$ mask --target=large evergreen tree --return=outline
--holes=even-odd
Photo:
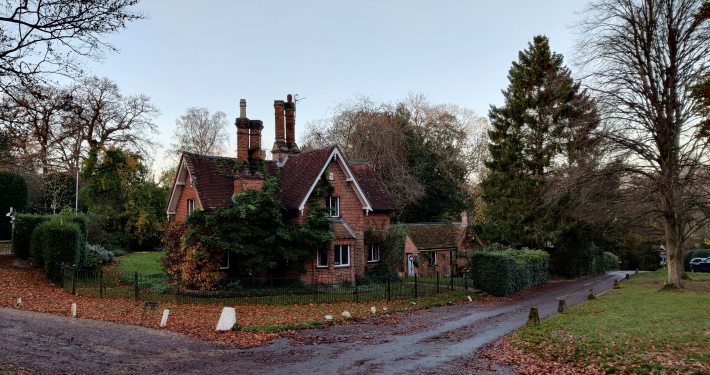
[[[482,198],[485,203],[484,214],[487,220],[483,227],[483,234],[486,239],[507,244],[543,248],[552,238],[554,218],[552,210],[544,209],[542,200],[546,184],[546,176],[554,159],[565,148],[565,143],[569,138],[570,120],[579,115],[578,105],[580,92],[579,84],[574,82],[568,68],[563,65],[563,56],[550,51],[548,37],[537,35],[527,49],[519,53],[519,60],[513,63],[508,76],[510,83],[507,89],[503,91],[506,103],[500,107],[492,106],[489,115],[493,129],[489,131],[491,160],[485,164],[490,174],[481,182]]]

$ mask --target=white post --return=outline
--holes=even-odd
[[[236,312],[234,308],[230,307],[224,307],[221,314],[218,324],[216,328],[217,331],[227,331],[231,330],[234,326],[236,322]]]
[[[168,309],[164,309],[160,325],[160,327],[164,327],[168,324],[167,323],[169,312],[169,310]]]
[[[76,303],[72,303],[71,307],[71,311],[72,317],[76,317],[77,313],[77,307]]]

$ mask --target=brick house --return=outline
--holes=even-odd
[[[333,233],[336,239],[326,251],[314,251],[313,257],[305,263],[307,272],[301,275],[302,281],[310,283],[331,283],[355,280],[355,274],[363,274],[366,267],[371,267],[379,263],[379,250],[376,245],[364,245],[364,232],[368,229],[386,230],[390,224],[390,215],[396,208],[386,189],[368,163],[350,162],[345,158],[338,145],[302,153],[295,141],[295,104],[289,94],[286,102],[279,100],[274,101],[276,139],[272,149],[273,160],[266,160],[266,171],[271,177],[281,173],[279,198],[287,208],[291,220],[304,223],[310,211],[309,199],[318,181],[324,173],[335,189],[333,195],[321,199],[321,203],[328,209],[333,221]],[[227,207],[235,193],[240,193],[249,188],[260,190],[265,178],[261,171],[251,171],[246,167],[234,173],[236,167],[251,158],[264,157],[261,147],[261,133],[264,123],[259,120],[249,120],[246,116],[246,101],[240,100],[240,117],[236,119],[237,135],[237,158],[214,157],[183,152],[166,211],[174,220],[184,220],[189,212],[195,209],[208,211]],[[235,274],[237,266],[228,257],[222,263],[220,268],[225,276]]]
[[[405,242],[405,251],[404,267],[406,275],[434,276],[437,272],[442,275],[451,275],[452,269],[456,275],[460,268],[467,266],[467,260],[465,256],[474,244],[483,245],[475,232],[469,233],[467,216],[464,212],[462,216],[462,222],[446,223],[436,223],[404,224]]]

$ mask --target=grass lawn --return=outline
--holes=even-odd
[[[640,274],[622,283],[620,289],[610,291],[596,300],[586,302],[570,308],[568,314],[558,314],[542,321],[539,327],[522,329],[507,338],[508,343],[524,352],[539,356],[546,362],[572,363],[577,368],[595,367],[607,373],[633,373],[637,374],[664,373],[710,374],[710,274],[689,273],[693,281],[686,281],[684,290],[663,290],[664,281],[668,275],[665,270]]]
[[[117,267],[117,271],[136,272],[143,274],[163,273],[164,272],[160,263],[161,260],[164,255],[164,252],[136,252],[116,258],[119,263]]]

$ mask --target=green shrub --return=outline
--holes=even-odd
[[[522,250],[507,249],[502,251],[491,251],[485,250],[473,252],[470,263],[473,285],[495,296],[505,296],[549,281],[549,256],[546,252],[539,250],[522,249]]]
[[[56,271],[56,264],[64,263],[68,265],[81,264],[84,247],[84,243],[81,230],[77,224],[70,221],[65,221],[60,217],[56,217],[51,220],[41,224],[33,231],[32,236],[31,248],[33,254],[42,254],[39,260],[43,263],[48,275],[52,276]]]
[[[694,258],[706,258],[710,257],[710,249],[698,249],[696,250],[686,251],[683,255],[684,267],[686,271],[690,271],[690,261]]]
[[[608,252],[604,252],[602,248],[597,246],[591,242],[585,242],[577,247],[557,248],[546,249],[551,257],[551,261],[550,272],[567,278],[576,278],[588,275],[604,273],[611,270],[616,270],[619,266],[617,257],[612,253]]]
[[[88,255],[87,258],[92,256],[96,256],[100,259],[102,263],[110,263],[114,261],[115,256],[111,251],[107,250],[100,245],[94,245],[88,244],[86,245]]]
[[[27,185],[24,177],[18,174],[6,171],[0,171],[0,204],[0,240],[10,240],[12,233],[12,226],[9,218],[5,216],[11,207],[18,212],[24,212],[27,206],[28,194]]]
[[[13,230],[12,249],[14,254],[19,258],[24,260],[32,257],[36,259],[42,256],[40,254],[33,254],[31,251],[31,244],[32,232],[41,224],[51,219],[51,216],[47,215],[40,215],[20,214],[16,216]]]

